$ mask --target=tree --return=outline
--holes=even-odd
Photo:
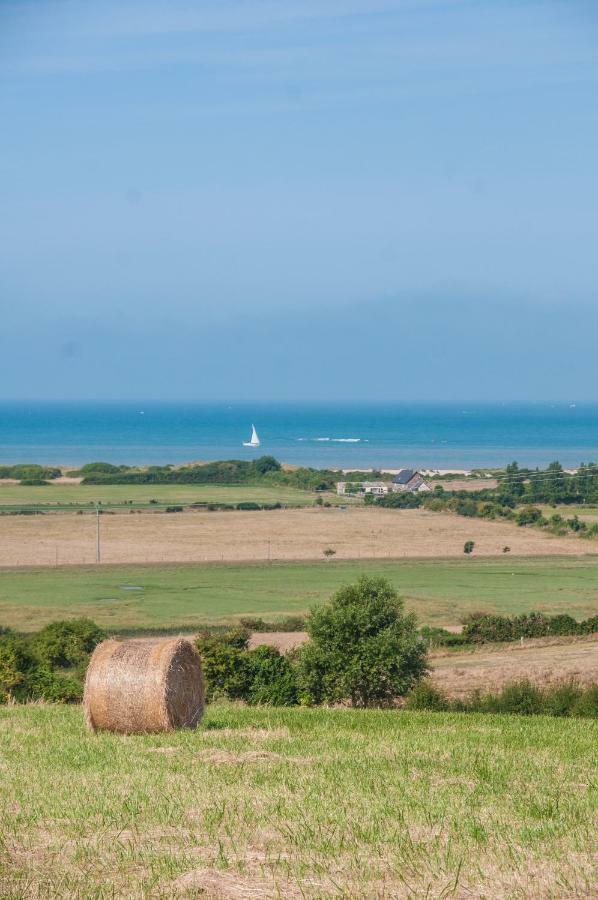
[[[255,469],[261,476],[272,471],[278,471],[282,468],[280,464],[273,456],[265,455],[255,460],[253,463]]]
[[[299,656],[299,679],[302,699],[309,704],[338,702],[348,700],[356,707],[388,706],[397,697],[405,695],[427,672],[425,644],[418,637],[415,616],[404,614],[404,602],[386,579],[362,576],[356,583],[340,588],[325,605],[313,608],[306,624],[312,642],[305,645]]]
[[[469,540],[465,542],[464,547],[464,553],[468,555],[472,553],[475,545],[475,541]]]

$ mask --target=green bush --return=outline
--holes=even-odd
[[[197,641],[206,687],[206,697],[208,701],[221,697],[236,700],[247,698],[251,682],[246,652],[248,633],[240,628],[220,635],[206,634],[200,636]]]
[[[598,718],[598,685],[594,684],[587,688],[577,699],[574,703],[571,709],[571,715],[577,717]]]
[[[262,646],[250,651],[247,650],[248,631],[236,629],[219,635],[209,634],[200,636],[198,643],[206,685],[206,693],[208,701],[219,698],[245,701],[251,704],[292,705],[297,702],[297,691],[295,671],[290,661],[275,648]]]
[[[506,642],[526,638],[553,636],[569,636],[579,634],[598,632],[598,615],[579,623],[569,615],[565,614],[550,616],[537,612],[511,617],[492,615],[478,612],[469,615],[463,621],[462,637],[465,641],[478,643],[487,642]]]
[[[253,705],[264,704],[279,706],[289,706],[297,704],[297,684],[295,671],[289,660],[275,648],[267,646],[261,646],[247,653],[247,659],[250,682],[247,698],[248,702]]]
[[[20,637],[7,632],[0,637],[0,702],[6,702],[9,698],[21,702],[38,699],[65,702],[79,702],[82,696],[84,674],[91,653],[98,642],[104,639],[105,633],[89,619],[53,622],[39,632],[27,637]]]
[[[299,674],[302,701],[309,704],[330,703],[348,700],[356,707],[390,705],[396,698],[405,695],[427,671],[425,646],[418,636],[414,616],[404,614],[403,602],[387,579],[362,576],[356,583],[342,588],[335,593],[329,602],[312,610],[306,624],[312,641],[302,648],[299,657]]]
[[[479,700],[478,704],[474,703],[474,707],[482,711],[498,713],[506,713],[524,715],[542,714],[544,710],[544,699],[540,689],[527,680],[523,680],[506,685],[499,694],[490,694]]]
[[[96,645],[106,638],[106,632],[87,617],[71,620],[60,620],[47,625],[30,639],[30,646],[41,663],[50,668],[69,668],[80,667],[86,664]]]
[[[583,689],[572,680],[571,682],[566,682],[551,689],[547,689],[544,696],[543,713],[558,717],[563,717],[570,716],[574,707],[583,695]]]
[[[439,711],[494,713],[525,715],[535,715],[539,714],[557,717],[579,717],[598,718],[598,684],[585,688],[573,682],[566,682],[542,689],[533,685],[528,680],[506,684],[499,693],[485,695],[475,692],[467,699],[451,700],[428,682],[421,682],[415,686],[408,696],[405,705],[407,709]]]
[[[30,678],[38,666],[38,661],[28,646],[25,639],[11,634],[5,634],[0,639],[0,702],[5,702],[10,698],[19,701],[25,701],[31,696],[30,685]]]
[[[421,710],[444,711],[450,709],[450,703],[448,699],[441,691],[437,689],[428,681],[425,680],[418,683],[411,691],[406,699],[405,708],[411,710]]]

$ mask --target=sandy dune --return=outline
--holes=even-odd
[[[552,537],[532,528],[520,528],[509,523],[495,522],[417,510],[395,510],[352,508],[346,509],[304,509],[250,512],[190,512],[167,514],[106,514],[100,517],[102,562],[253,561],[272,559],[323,559],[324,549],[335,549],[337,558],[463,557],[463,545],[466,540],[475,540],[475,554],[481,556],[502,555],[504,546],[510,547],[512,555],[581,555],[598,550],[598,545],[575,537]],[[24,517],[0,517],[0,566],[21,566],[94,563],[95,559],[96,520],[93,515],[67,514]]]

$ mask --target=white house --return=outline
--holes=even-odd
[[[389,485],[384,482],[338,482],[336,486],[338,495],[355,495],[359,496],[367,494],[372,494],[380,496],[389,492]]]

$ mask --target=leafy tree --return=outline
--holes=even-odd
[[[418,637],[415,616],[404,614],[403,601],[386,579],[362,576],[356,583],[339,589],[325,605],[313,609],[306,625],[312,641],[301,650],[299,657],[300,686],[303,700],[310,704],[350,700],[353,706],[364,707],[388,705],[396,698],[407,693],[427,671],[425,645]]]

